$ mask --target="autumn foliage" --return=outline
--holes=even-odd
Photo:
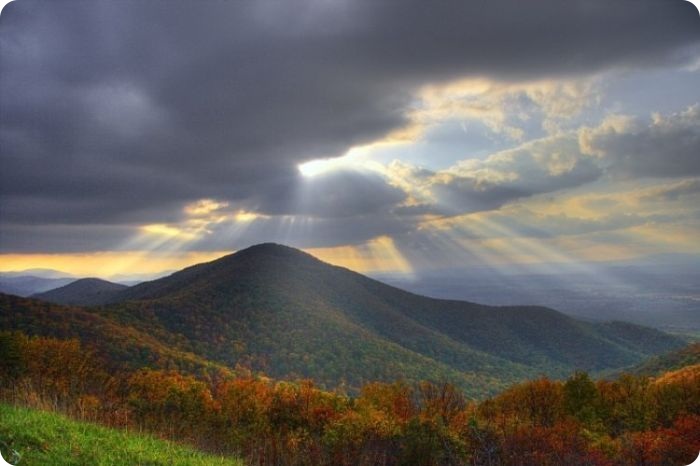
[[[78,341],[28,336],[18,333],[0,333],[0,393],[4,401],[65,412],[75,417],[114,426],[142,429],[213,452],[243,456],[249,464],[266,465],[582,465],[680,465],[690,463],[700,450],[700,367],[693,366],[656,378],[626,375],[614,381],[594,381],[585,373],[576,373],[563,382],[543,378],[515,386],[497,396],[477,403],[467,400],[459,389],[447,383],[366,383],[357,396],[322,390],[309,381],[279,382],[243,371],[214,374],[198,377],[171,370],[109,368],[99,356],[83,349]]]

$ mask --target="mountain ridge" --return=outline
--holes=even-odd
[[[168,276],[116,291],[98,306],[65,308],[44,306],[41,301],[25,301],[21,312],[12,309],[11,299],[0,300],[0,313],[13,313],[22,330],[35,326],[33,319],[50,321],[55,333],[66,334],[66,324],[60,315],[72,315],[73,325],[82,325],[81,315],[94,315],[103,327],[115,325],[123,335],[132,333],[150,354],[169,354],[178,361],[195,359],[223,367],[242,366],[278,379],[312,378],[325,387],[346,387],[352,390],[371,380],[450,380],[475,398],[493,394],[515,382],[540,376],[565,377],[574,370],[601,371],[632,366],[653,355],[683,346],[682,340],[652,329],[625,323],[594,323],[580,321],[548,308],[535,306],[489,306],[462,301],[428,298],[390,286],[343,267],[328,264],[301,250],[266,242],[206,263],[193,265]],[[79,336],[87,335],[99,344],[100,337],[86,327]],[[4,320],[4,326],[13,326],[12,318]]]
[[[631,366],[649,356],[682,346],[680,340],[652,329],[623,323],[593,323],[580,321],[548,308],[535,306],[488,306],[462,301],[427,298],[382,283],[345,268],[327,264],[301,250],[265,242],[206,263],[194,265],[162,278],[130,287],[113,295],[109,304],[96,311],[146,331],[157,329],[184,349],[227,366],[242,362],[278,378],[297,376],[313,378],[328,386],[348,383],[353,387],[373,378],[388,379],[451,378],[469,390],[477,390],[479,385],[503,386],[514,381],[541,375],[564,376],[576,369],[593,371]]]

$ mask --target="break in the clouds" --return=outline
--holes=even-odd
[[[650,190],[649,180],[697,176],[700,130],[698,82],[700,26],[696,9],[686,1],[491,1],[487,2],[355,1],[238,2],[175,0],[169,2],[16,0],[3,10],[0,26],[0,251],[7,253],[90,251],[168,247],[195,250],[232,250],[263,239],[307,247],[355,245],[385,237],[404,239],[430,231],[430,222],[495,211],[515,234],[552,227],[551,217],[539,225],[523,227],[523,219],[500,211],[509,205],[593,190],[611,191],[616,183],[641,183],[637,188]],[[692,194],[695,181],[681,179],[677,193],[658,194],[673,203]],[[629,227],[641,218],[618,211]],[[653,72],[658,77],[649,83],[642,78]]]
[[[529,141],[513,148],[491,154],[484,159],[472,158],[459,161],[447,169],[435,172],[398,162],[389,167],[389,171],[402,181],[401,185],[421,201],[398,209],[403,214],[431,212],[456,215],[471,212],[494,210],[513,201],[537,195],[579,187],[603,178],[661,178],[697,176],[700,172],[700,104],[695,104],[680,112],[669,115],[652,114],[648,122],[623,115],[610,115],[594,127],[584,127]],[[694,187],[687,180],[682,186]]]

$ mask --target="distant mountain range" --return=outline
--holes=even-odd
[[[552,264],[548,271],[542,264],[530,268],[521,266],[497,268],[469,267],[440,270],[420,270],[411,275],[391,274],[374,275],[381,281],[418,294],[441,298],[474,301],[494,305],[530,304],[550,307],[580,319],[603,321],[608,320],[622,320],[677,333],[697,334],[700,330],[700,259],[690,254],[684,261],[672,255],[656,256],[657,264],[650,259],[624,263],[580,263],[577,267]]]
[[[655,354],[679,348],[685,343],[680,339],[652,329],[620,322],[596,323],[579,321],[546,307],[528,306],[493,307],[466,302],[428,298],[397,289],[344,268],[329,265],[299,250],[274,244],[260,244],[211,262],[189,267],[170,276],[126,288],[99,280],[84,281],[41,296],[46,299],[101,307],[65,307],[36,300],[3,296],[0,300],[0,328],[64,337],[75,336],[126,365],[133,359],[155,366],[175,365],[189,371],[218,366],[245,366],[277,378],[309,377],[328,387],[344,386],[350,389],[370,380],[451,380],[473,397],[480,397],[497,391],[514,382],[544,374],[559,378],[576,369],[595,371],[632,366]]]
[[[0,277],[0,292],[20,296],[28,296],[57,288],[77,280],[73,277],[49,278],[31,275],[16,275],[13,273],[6,274],[1,272]]]
[[[56,289],[82,279],[82,278],[68,273],[52,269],[28,269],[20,271],[12,271],[0,272],[0,293],[6,293],[26,297]],[[94,279],[128,286],[132,286],[147,280],[152,280],[173,272],[171,271],[164,271],[156,274],[148,273],[118,274],[110,277],[109,281],[99,278]],[[49,298],[44,297],[42,298],[53,302],[49,295]],[[82,286],[83,290],[89,287]]]

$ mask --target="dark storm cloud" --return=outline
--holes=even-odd
[[[52,225],[42,226],[2,224],[0,228],[0,245],[8,251],[16,253],[25,253],[48,252],[54,253],[71,252],[92,252],[117,249],[126,244],[136,231],[132,228],[112,225],[107,226],[101,225]]]
[[[343,154],[350,146],[373,140],[405,124],[405,115],[417,86],[469,75],[508,80],[589,73],[608,67],[635,67],[684,62],[687,47],[697,44],[700,31],[693,6],[683,1],[612,2],[608,1],[468,2],[344,1],[334,2],[114,1],[106,2],[17,0],[5,8],[0,22],[0,102],[0,213],[4,224],[90,224],[166,222],[177,216],[183,204],[204,197],[251,204],[259,200],[280,199],[279,204],[259,202],[260,210],[286,214],[298,208],[282,201],[299,187],[298,162]],[[355,215],[372,213],[375,206],[362,200],[344,202]],[[366,182],[384,199],[400,199],[400,195],[372,180]],[[314,215],[333,215],[333,202],[322,201]],[[1,247],[8,251],[13,243],[6,235]]]
[[[405,200],[407,194],[400,189],[390,185],[381,175],[365,170],[337,169],[304,179],[294,178],[291,185],[278,186],[264,194],[260,202],[251,205],[254,210],[274,215],[301,215],[319,218],[335,218],[387,212],[388,208]]]

